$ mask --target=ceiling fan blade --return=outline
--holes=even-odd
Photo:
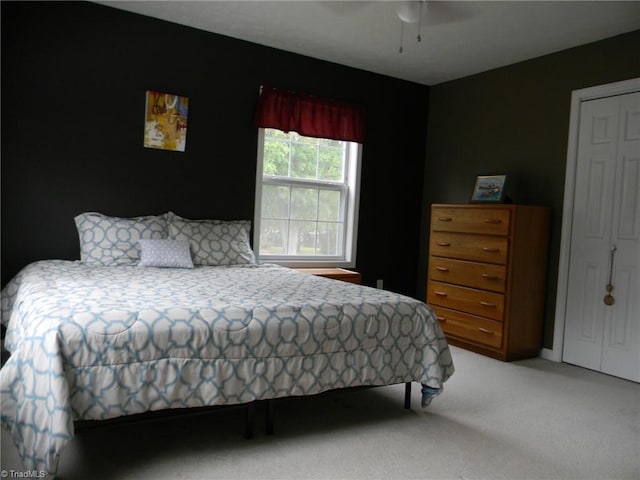
[[[426,12],[423,19],[423,25],[434,25],[454,23],[464,21],[476,15],[478,10],[472,1],[428,1]]]
[[[376,2],[366,1],[356,0],[358,1],[321,1],[313,2],[322,8],[327,10],[335,14],[342,15],[348,15],[358,13],[361,9],[371,6],[369,5]]]

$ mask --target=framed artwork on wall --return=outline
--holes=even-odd
[[[188,97],[154,91],[146,91],[144,147],[184,152],[186,145],[188,110]]]
[[[507,175],[502,174],[500,175],[481,175],[477,176],[471,198],[471,203],[504,203],[505,199],[505,186],[507,179]]]

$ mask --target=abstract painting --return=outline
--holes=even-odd
[[[184,152],[186,144],[188,109],[188,97],[154,91],[146,91],[146,98],[144,141],[144,147],[161,149]]]

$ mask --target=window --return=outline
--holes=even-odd
[[[254,231],[254,247],[261,261],[298,266],[355,266],[355,255],[359,181],[360,147],[358,143],[320,138],[305,137],[295,132],[285,133],[277,129],[259,128],[256,200],[256,219]]]

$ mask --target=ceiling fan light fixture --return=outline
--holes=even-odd
[[[403,53],[404,49],[403,47],[404,39],[404,23],[418,23],[418,33],[416,39],[419,44],[421,42],[422,16],[427,7],[426,0],[416,0],[412,1],[401,1],[396,8],[397,15],[401,22],[400,42],[399,53]]]
[[[400,20],[405,23],[416,23],[420,20],[422,15],[426,9],[426,2],[422,0],[414,0],[412,1],[402,1],[398,3],[396,10],[397,15]]]

